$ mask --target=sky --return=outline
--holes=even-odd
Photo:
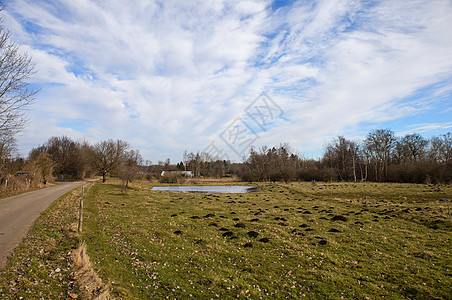
[[[428,138],[452,131],[452,0],[374,1],[329,0],[325,1],[171,1],[63,0],[55,1],[7,0],[2,25],[9,30],[13,41],[22,45],[21,49],[33,58],[36,72],[29,80],[32,87],[40,90],[29,112],[30,123],[18,139],[19,152],[26,156],[31,148],[41,145],[53,136],[67,136],[77,141],[87,140],[92,143],[109,139],[124,139],[146,159],[156,162],[170,158],[173,163],[180,161],[185,150],[189,152],[203,151],[217,157],[240,161],[251,147],[274,146],[288,142],[296,152],[307,158],[319,158],[326,144],[339,135],[355,140],[362,140],[370,130],[390,128],[399,136],[416,132]]]

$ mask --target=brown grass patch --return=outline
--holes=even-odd
[[[84,243],[72,252],[74,273],[74,278],[79,285],[82,291],[84,299],[94,299],[99,300],[108,299],[112,299],[111,295],[110,297],[108,286],[105,285],[94,270],[93,271],[92,265],[86,251],[86,246]]]

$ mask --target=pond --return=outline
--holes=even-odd
[[[260,190],[260,187],[256,186],[165,186],[163,187],[154,187],[150,190],[157,191],[183,192],[186,193],[243,193],[256,192]]]

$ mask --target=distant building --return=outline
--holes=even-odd
[[[186,177],[193,177],[193,175],[192,171],[162,171],[161,174],[161,176],[164,176],[168,174],[180,175]]]

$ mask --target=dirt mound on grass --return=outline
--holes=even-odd
[[[85,243],[80,246],[72,252],[74,274],[74,279],[76,280],[83,292],[82,299],[95,299],[97,300],[112,299],[109,293],[108,288],[102,281],[93,269],[88,255],[87,255]]]

